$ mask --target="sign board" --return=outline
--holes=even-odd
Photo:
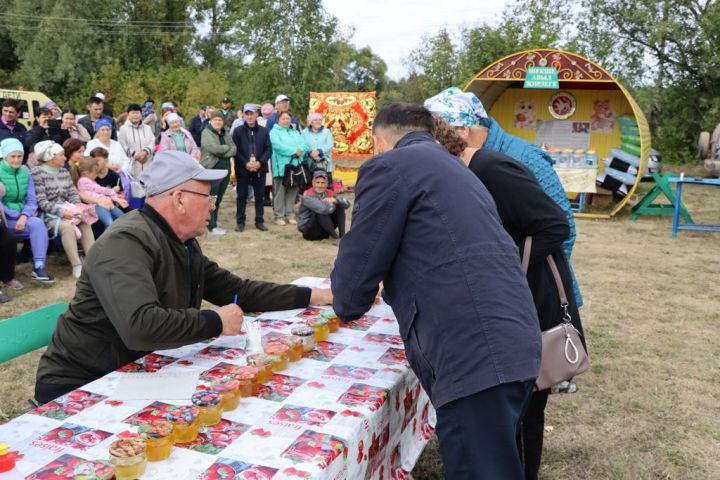
[[[523,88],[546,89],[559,89],[558,72],[554,67],[528,67]]]

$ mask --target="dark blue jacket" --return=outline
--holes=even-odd
[[[198,147],[202,146],[201,145],[201,136],[203,128],[205,127],[206,119],[202,118],[198,115],[197,115],[192,118],[190,123],[189,130]]]
[[[342,320],[349,321],[362,315],[372,306],[380,281],[384,282],[384,296],[396,315],[410,365],[437,408],[449,402],[504,383],[534,379],[539,372],[541,337],[533,300],[521,267],[518,249],[501,224],[493,200],[483,185],[468,168],[434,141],[430,134],[417,132],[404,136],[393,149],[366,162],[359,171],[351,229],[342,240],[331,279],[335,310]]]
[[[248,177],[250,173],[245,167],[250,158],[250,154],[254,153],[257,161],[261,162],[261,168],[253,174],[253,178],[268,173],[268,161],[271,157],[272,151],[271,143],[269,137],[268,130],[256,123],[255,127],[251,128],[245,123],[233,130],[232,139],[238,149],[234,158],[236,176]]]

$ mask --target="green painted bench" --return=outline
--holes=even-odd
[[[59,315],[67,309],[67,303],[60,302],[30,311],[21,315],[0,321],[0,364],[45,346],[48,344],[54,331]]]

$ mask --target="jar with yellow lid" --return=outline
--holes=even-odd
[[[209,426],[214,425],[220,422],[222,413],[221,400],[222,402],[222,396],[218,393],[206,391],[199,391],[194,394],[192,398],[192,403],[199,408],[199,421],[202,426]]]
[[[318,342],[327,341],[329,336],[330,331],[328,321],[323,318],[317,318],[308,320],[308,324],[314,330],[315,340]]]
[[[270,343],[265,346],[265,353],[273,357],[272,368],[273,372],[279,372],[287,369],[289,361],[289,348],[287,345],[280,343]]]
[[[316,345],[314,331],[312,327],[306,326],[299,326],[301,327],[296,327],[291,330],[291,333],[299,338],[302,344],[303,350],[304,352],[308,352],[313,350]]]
[[[269,355],[262,353],[247,355],[247,364],[258,369],[258,383],[264,383],[270,381],[272,374],[272,365],[273,359]]]
[[[185,406],[174,406],[167,409],[165,418],[173,424],[174,443],[189,443],[195,440],[199,433],[200,424],[199,419],[199,408],[190,404]]]
[[[221,406],[224,411],[231,411],[237,408],[239,404],[239,399],[240,397],[239,392],[240,382],[234,379],[230,379],[214,383],[211,389],[222,396]]]
[[[250,397],[257,394],[259,369],[254,367],[246,366],[242,366],[240,367],[236,367],[234,377],[239,383],[239,393],[240,397]]]
[[[139,432],[146,443],[146,452],[147,460],[151,462],[165,460],[170,456],[174,444],[173,429],[172,423],[167,420],[155,420],[148,423],[144,423],[139,426]]]
[[[110,460],[114,467],[116,480],[134,480],[140,477],[145,471],[147,463],[146,450],[146,442],[140,435],[134,435],[129,437],[118,439],[109,446]]]

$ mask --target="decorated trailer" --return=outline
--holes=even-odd
[[[475,75],[464,88],[480,98],[486,110],[506,132],[542,146],[554,160],[557,172],[570,196],[579,202],[577,217],[609,218],[622,209],[635,191],[647,166],[651,151],[650,133],[645,116],[628,91],[603,68],[590,60],[570,52],[553,49],[537,49],[512,54],[496,61]],[[594,204],[609,203],[598,201],[613,195],[617,203],[604,207],[592,207],[592,211],[585,211],[586,194],[593,193]]]

